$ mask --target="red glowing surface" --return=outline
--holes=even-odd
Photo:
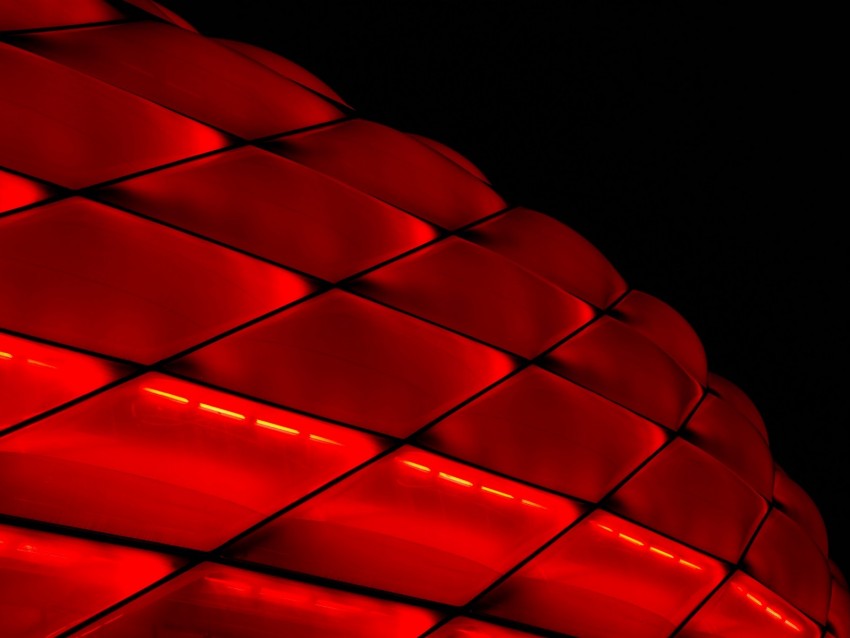
[[[800,526],[780,511],[774,509],[760,530],[744,559],[743,565],[748,573],[817,621],[822,623],[826,621],[831,586],[828,563],[816,544]]]
[[[419,439],[426,445],[483,466],[593,502],[600,499],[667,440],[667,436],[661,428],[603,398],[539,368],[533,367],[521,372],[427,430]]]
[[[705,353],[702,343],[693,329],[680,314],[666,304],[652,296],[639,291],[632,291],[611,309],[614,316],[640,334],[652,341],[695,379],[704,385],[707,381],[707,365]]]
[[[275,53],[247,43],[232,40],[217,38],[216,42],[231,49],[248,58],[257,62],[278,74],[295,82],[315,92],[341,104],[346,104],[335,91],[319,78],[297,64]]]
[[[673,441],[613,495],[611,507],[630,518],[706,551],[733,563],[737,561],[768,509],[767,502],[721,463],[692,445],[680,439]]]
[[[51,195],[51,191],[43,184],[0,169],[0,213],[4,213],[21,207],[30,205],[47,198]]]
[[[819,638],[822,632],[813,622],[795,609],[787,602],[751,578],[742,573],[735,573],[686,625],[676,637],[681,638],[707,638],[719,636],[726,638]]]
[[[71,351],[0,333],[0,431],[94,390],[116,380],[128,372],[123,366]]]
[[[4,638],[42,638],[55,636],[164,577],[180,566],[182,561],[155,553],[0,524],[0,600],[0,629]]]
[[[360,595],[207,563],[195,568],[129,604],[123,609],[99,621],[78,636],[126,638],[212,636],[219,638],[280,638],[312,638],[316,637],[371,638],[378,636],[393,638],[416,638],[439,620],[437,613],[395,602],[383,601]]]
[[[570,228],[543,214],[523,208],[517,208],[474,227],[468,233],[470,240],[505,256],[532,272],[537,274],[572,294],[600,308],[606,307],[627,291],[626,284],[609,262],[597,249]]]
[[[602,511],[597,510],[492,592],[479,605],[487,613],[563,633],[598,638],[658,638],[667,636],[723,578],[726,570],[720,563],[662,536]]]
[[[527,633],[511,629],[469,618],[458,617],[445,624],[429,635],[429,638],[526,638],[533,635]]]
[[[294,274],[89,200],[72,198],[0,220],[0,297],[6,301],[0,308],[0,324],[11,329],[85,349],[145,363],[172,355],[200,341],[310,293],[310,283]]]
[[[408,135],[416,140],[441,154],[474,176],[488,184],[490,183],[488,179],[478,167],[473,164],[470,160],[453,149],[437,141],[421,135],[409,133]]]
[[[753,425],[766,441],[768,440],[767,430],[764,422],[759,412],[752,401],[744,393],[741,389],[729,381],[715,374],[710,373],[708,384],[710,389],[722,399],[726,401],[731,405]]]
[[[98,195],[122,206],[268,259],[328,280],[339,280],[436,238],[436,229],[414,217],[320,173],[274,154],[255,148],[247,147],[212,156],[116,184]],[[240,216],[233,215],[234,210],[243,211]]]
[[[505,208],[505,202],[485,184],[449,159],[411,138],[386,127],[363,120],[354,120],[333,126],[282,138],[269,145],[272,150],[347,183],[369,194],[445,228],[457,228]]]
[[[830,604],[828,616],[828,625],[835,633],[840,638],[846,638],[850,636],[850,591],[845,584],[833,579],[831,590]]]
[[[369,297],[458,331],[527,358],[534,357],[592,319],[595,313],[590,306],[497,254],[460,239],[450,238],[377,270],[354,282],[354,289]],[[521,296],[522,303],[515,302]]]
[[[375,437],[260,404],[159,374],[147,374],[82,404],[63,411],[35,425],[0,439],[0,511],[17,516],[198,549],[212,549],[241,531],[381,451],[383,446]]]
[[[736,473],[754,489],[767,499],[773,496],[774,464],[767,443],[752,424],[728,402],[708,393],[692,415],[682,433],[689,441],[711,454]]]
[[[70,25],[100,22],[119,19],[124,17],[118,10],[105,0],[76,0],[69,2],[62,0],[28,0],[24,2],[11,2],[4,4],[0,30],[5,31],[58,27]]]
[[[253,45],[205,36],[155,0],[0,0],[0,377],[0,522],[0,558],[0,637],[233,638],[362,637],[504,638],[537,635],[591,638],[850,638],[850,594],[840,569],[828,560],[826,528],[813,502],[772,460],[765,425],[753,403],[735,385],[707,371],[703,346],[682,315],[648,294],[631,289],[603,255],[572,229],[541,213],[507,205],[472,161],[438,141],[364,120],[321,80],[289,60]],[[284,19],[282,35],[304,26]]]
[[[338,119],[343,114],[328,102],[287,79],[204,37],[167,24],[145,21],[94,28],[63,30],[25,36],[16,41],[17,45],[59,63],[72,67],[112,85],[178,112],[245,138],[258,138]],[[149,46],[152,39],[156,39],[157,47]],[[161,82],[164,76],[169,77],[169,82]]]
[[[828,543],[826,526],[816,506],[809,495],[783,471],[777,467],[775,473],[774,494],[777,507],[792,520],[798,524],[817,545],[826,557],[828,551]]]
[[[623,323],[608,317],[602,317],[555,350],[542,365],[571,380],[671,429],[677,429],[697,404],[702,394],[699,384],[654,343]]]
[[[220,148],[227,143],[226,138],[212,129],[75,70],[0,42],[0,65],[4,70],[4,93],[0,100],[0,121],[14,121],[16,126],[0,126],[0,165],[70,188],[79,188]],[[35,130],[40,132],[36,137],[30,133]]]
[[[173,364],[174,369],[209,382],[322,416],[396,436],[405,436],[513,370],[512,358],[442,329],[340,291],[331,291],[213,344]]]
[[[232,552],[239,558],[451,604],[464,604],[504,572],[576,519],[581,509],[570,501],[414,448],[402,448],[280,517],[240,542]]]

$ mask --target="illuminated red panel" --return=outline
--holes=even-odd
[[[23,2],[6,2],[0,12],[0,31],[48,28],[108,21],[125,17],[106,0],[76,0],[69,2],[62,0],[27,0]]]
[[[728,402],[708,393],[700,404],[683,430],[683,435],[690,441],[724,463],[766,498],[771,498],[773,491],[774,463],[766,442],[753,425]]]
[[[188,31],[197,32],[188,22],[178,15],[153,0],[123,0],[126,2],[168,22]]]
[[[674,441],[657,455],[612,497],[612,507],[622,514],[731,562],[736,562],[767,512],[767,502],[716,459],[683,440]]]
[[[4,638],[43,638],[57,635],[166,576],[180,566],[181,561],[156,553],[4,525],[0,525],[0,570],[3,574],[0,584],[0,629]]]
[[[217,38],[214,41],[234,51],[263,65],[276,73],[341,104],[345,104],[344,100],[330,87],[316,76],[299,65],[275,53],[251,44],[227,39]]]
[[[850,638],[850,591],[837,580],[833,580],[832,585],[829,611],[828,616],[828,625],[838,638]]]
[[[100,192],[99,196],[134,210],[269,259],[329,280],[337,280],[365,269],[435,238],[435,229],[414,217],[313,170],[274,154],[250,146],[183,164],[119,183]]]
[[[0,439],[0,511],[7,514],[199,549],[212,549],[241,531],[381,451],[384,445],[372,436],[246,400],[158,374],[148,374]]]
[[[534,635],[465,617],[458,617],[448,623],[432,633],[428,634],[429,638],[522,638]]]
[[[600,638],[666,638],[681,621],[706,597],[725,575],[725,568],[718,562],[650,531],[602,511],[596,511],[485,597],[480,606],[489,614],[573,635]]]
[[[9,172],[0,170],[0,214],[11,210],[36,203],[50,196],[51,192],[45,185]]]
[[[354,289],[367,296],[528,358],[532,358],[594,318],[593,308],[497,254],[460,239],[448,238],[434,245],[372,272],[354,283]]]
[[[768,438],[766,426],[760,414],[755,406],[748,396],[734,384],[727,380],[713,373],[709,373],[708,380],[708,384],[710,389],[721,398],[729,403],[752,424],[767,442]]]
[[[331,291],[206,347],[171,365],[174,369],[194,377],[287,406],[395,436],[406,436],[511,371],[515,365],[511,358],[486,347],[406,315],[340,291]]]
[[[480,169],[476,166],[468,159],[455,150],[435,140],[420,135],[408,133],[409,136],[424,144],[452,161],[479,179],[489,184],[490,182]]]
[[[627,291],[626,284],[604,256],[586,240],[573,230],[549,216],[525,208],[517,208],[471,229],[467,234],[468,238],[515,261],[523,267],[549,280],[563,289],[600,308],[605,308]]]
[[[810,620],[781,598],[745,574],[739,572],[734,574],[728,582],[723,585],[678,634],[676,638],[713,638],[721,636],[725,638],[820,638],[821,630]]]
[[[227,139],[216,131],[166,109],[83,74],[26,51],[0,43],[0,65],[4,70],[4,92],[0,100],[0,121],[15,122],[15,126],[0,126],[0,163],[8,168],[70,188],[79,188],[220,148],[227,144]]]
[[[146,363],[172,355],[203,340],[307,294],[312,286],[292,273],[89,200],[73,198],[0,219],[0,299],[0,326],[97,352]]]
[[[241,55],[189,31],[153,21],[143,21],[95,28],[63,30],[28,35],[14,41],[17,45],[191,117],[246,138],[254,138],[282,133],[340,118],[343,114],[326,100]]]
[[[625,325],[608,317],[602,317],[552,352],[543,364],[557,373],[634,411],[672,429],[677,429],[697,404],[703,392],[698,383],[652,342]]]
[[[774,509],[760,530],[744,560],[744,568],[758,580],[820,623],[826,622],[831,583],[829,569],[826,560],[816,544],[805,531],[779,510]]]
[[[817,507],[809,496],[798,484],[791,480],[785,472],[777,466],[775,473],[775,485],[774,489],[776,506],[784,513],[798,524],[813,539],[826,557],[828,551],[828,540],[826,526]]]
[[[380,125],[362,120],[354,120],[333,126],[285,137],[272,143],[270,148],[276,152],[328,174],[368,193],[445,228],[456,228],[505,208],[505,202],[484,183],[450,160],[402,133]]]
[[[377,636],[392,638],[415,638],[435,624],[440,618],[437,613],[408,605],[218,565],[204,563],[135,600],[76,635],[100,638],[200,637],[301,638],[329,637],[373,638]]]
[[[10,426],[67,402],[118,379],[128,371],[123,366],[67,350],[0,333],[0,432]]]
[[[570,501],[408,446],[350,477],[270,523],[238,543],[232,551],[239,558],[449,604],[463,604],[569,524],[581,513],[579,507]]]
[[[612,314],[635,331],[651,340],[703,385],[707,382],[707,365],[705,353],[702,343],[693,329],[682,316],[668,305],[648,294],[638,291],[632,291],[613,308]]]
[[[830,572],[833,578],[846,589],[850,588],[846,579],[841,571],[835,563],[831,559],[827,559],[828,564]]]
[[[498,471],[590,501],[598,501],[668,438],[661,428],[602,398],[539,368],[531,367],[504,382],[426,431],[419,439],[426,445]]]

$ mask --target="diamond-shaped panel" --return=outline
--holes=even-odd
[[[221,386],[325,417],[395,436],[406,436],[512,371],[515,362],[510,357],[452,333],[355,296],[338,291],[331,291],[206,347],[171,365],[174,370]]]
[[[451,604],[462,605],[577,518],[582,509],[570,501],[414,448],[404,448],[372,465],[270,523],[236,545],[232,553],[239,558]]]
[[[144,363],[155,362],[310,293],[312,284],[292,273],[89,200],[73,198],[0,219],[0,298],[0,324],[7,328],[92,351]]]

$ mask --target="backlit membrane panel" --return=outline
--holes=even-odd
[[[850,592],[838,566],[829,561],[827,531],[814,503],[771,459],[766,426],[752,402],[735,385],[709,372],[701,341],[683,318],[659,299],[631,289],[609,261],[580,235],[546,214],[507,204],[473,162],[440,142],[362,119],[326,83],[282,56],[247,43],[206,37],[154,0],[0,1],[0,545],[0,637],[209,638],[348,637],[520,638],[527,635],[593,638],[850,638]]]

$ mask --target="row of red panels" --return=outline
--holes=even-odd
[[[53,636],[81,624],[78,636],[191,636],[213,634],[217,636],[308,636],[418,636],[453,614],[451,608],[404,602],[340,589],[257,572],[243,567],[205,562],[187,569],[187,560],[155,552],[0,525],[0,566],[9,577],[0,584],[4,630],[8,636]],[[723,567],[695,552],[609,514],[596,512],[495,588],[476,601],[470,612],[500,621],[569,635],[650,638],[669,636],[681,622],[688,620],[676,636],[690,638],[721,635],[728,638],[785,637],[817,638],[823,630],[766,587],[739,571],[727,578]],[[466,619],[455,619],[431,635],[461,638],[530,635]],[[404,581],[419,581],[443,592],[454,587],[453,577],[467,577],[466,564],[436,580],[416,564],[404,565]],[[850,626],[841,609],[850,601],[846,590],[836,584],[833,594],[836,614],[829,619],[841,636]],[[154,584],[153,588],[124,605],[110,608]],[[689,620],[688,615],[707,596],[709,600]],[[320,545],[331,539],[316,537],[309,542]],[[326,544],[329,560],[336,548]]]
[[[646,458],[656,455],[609,498],[606,505],[626,518],[598,511],[590,516],[616,536],[594,538],[603,545],[592,563],[594,573],[614,572],[609,590],[624,589],[621,558],[605,542],[629,537],[619,549],[641,548],[634,559],[667,559],[680,566],[697,565],[706,587],[687,589],[675,580],[681,573],[659,571],[658,591],[710,592],[727,568],[708,553],[736,563],[767,510],[767,501],[717,459],[681,437],[670,442],[663,429],[541,369],[528,368],[448,417],[424,434],[420,444],[472,462],[473,466],[412,446],[397,447],[391,440],[158,373],[140,375],[0,438],[2,460],[0,510],[9,515],[192,549],[211,550],[283,509],[292,508],[232,548],[234,557],[449,604],[462,605],[570,524],[634,470]],[[827,620],[829,570],[823,525],[810,499],[780,472],[776,484],[766,487],[785,513],[774,508],[744,561],[748,570],[820,622]],[[2,337],[0,374],[26,417],[123,377],[121,369],[93,358],[14,337]],[[754,426],[729,421],[729,401],[709,395],[684,430],[698,442],[713,442],[721,455],[741,448],[729,432],[747,432],[764,445]],[[548,435],[528,438],[527,418],[553,424]],[[580,545],[567,553],[566,562],[593,555]],[[519,482],[482,470],[481,465],[524,480]],[[705,551],[698,552],[669,538],[678,538]],[[51,403],[25,405],[35,395]],[[676,481],[683,471],[700,479]],[[51,392],[31,393],[32,384]],[[628,519],[663,532],[663,537]],[[566,404],[572,418],[561,421]],[[581,497],[571,500],[553,491]],[[563,538],[578,539],[574,530]]]

